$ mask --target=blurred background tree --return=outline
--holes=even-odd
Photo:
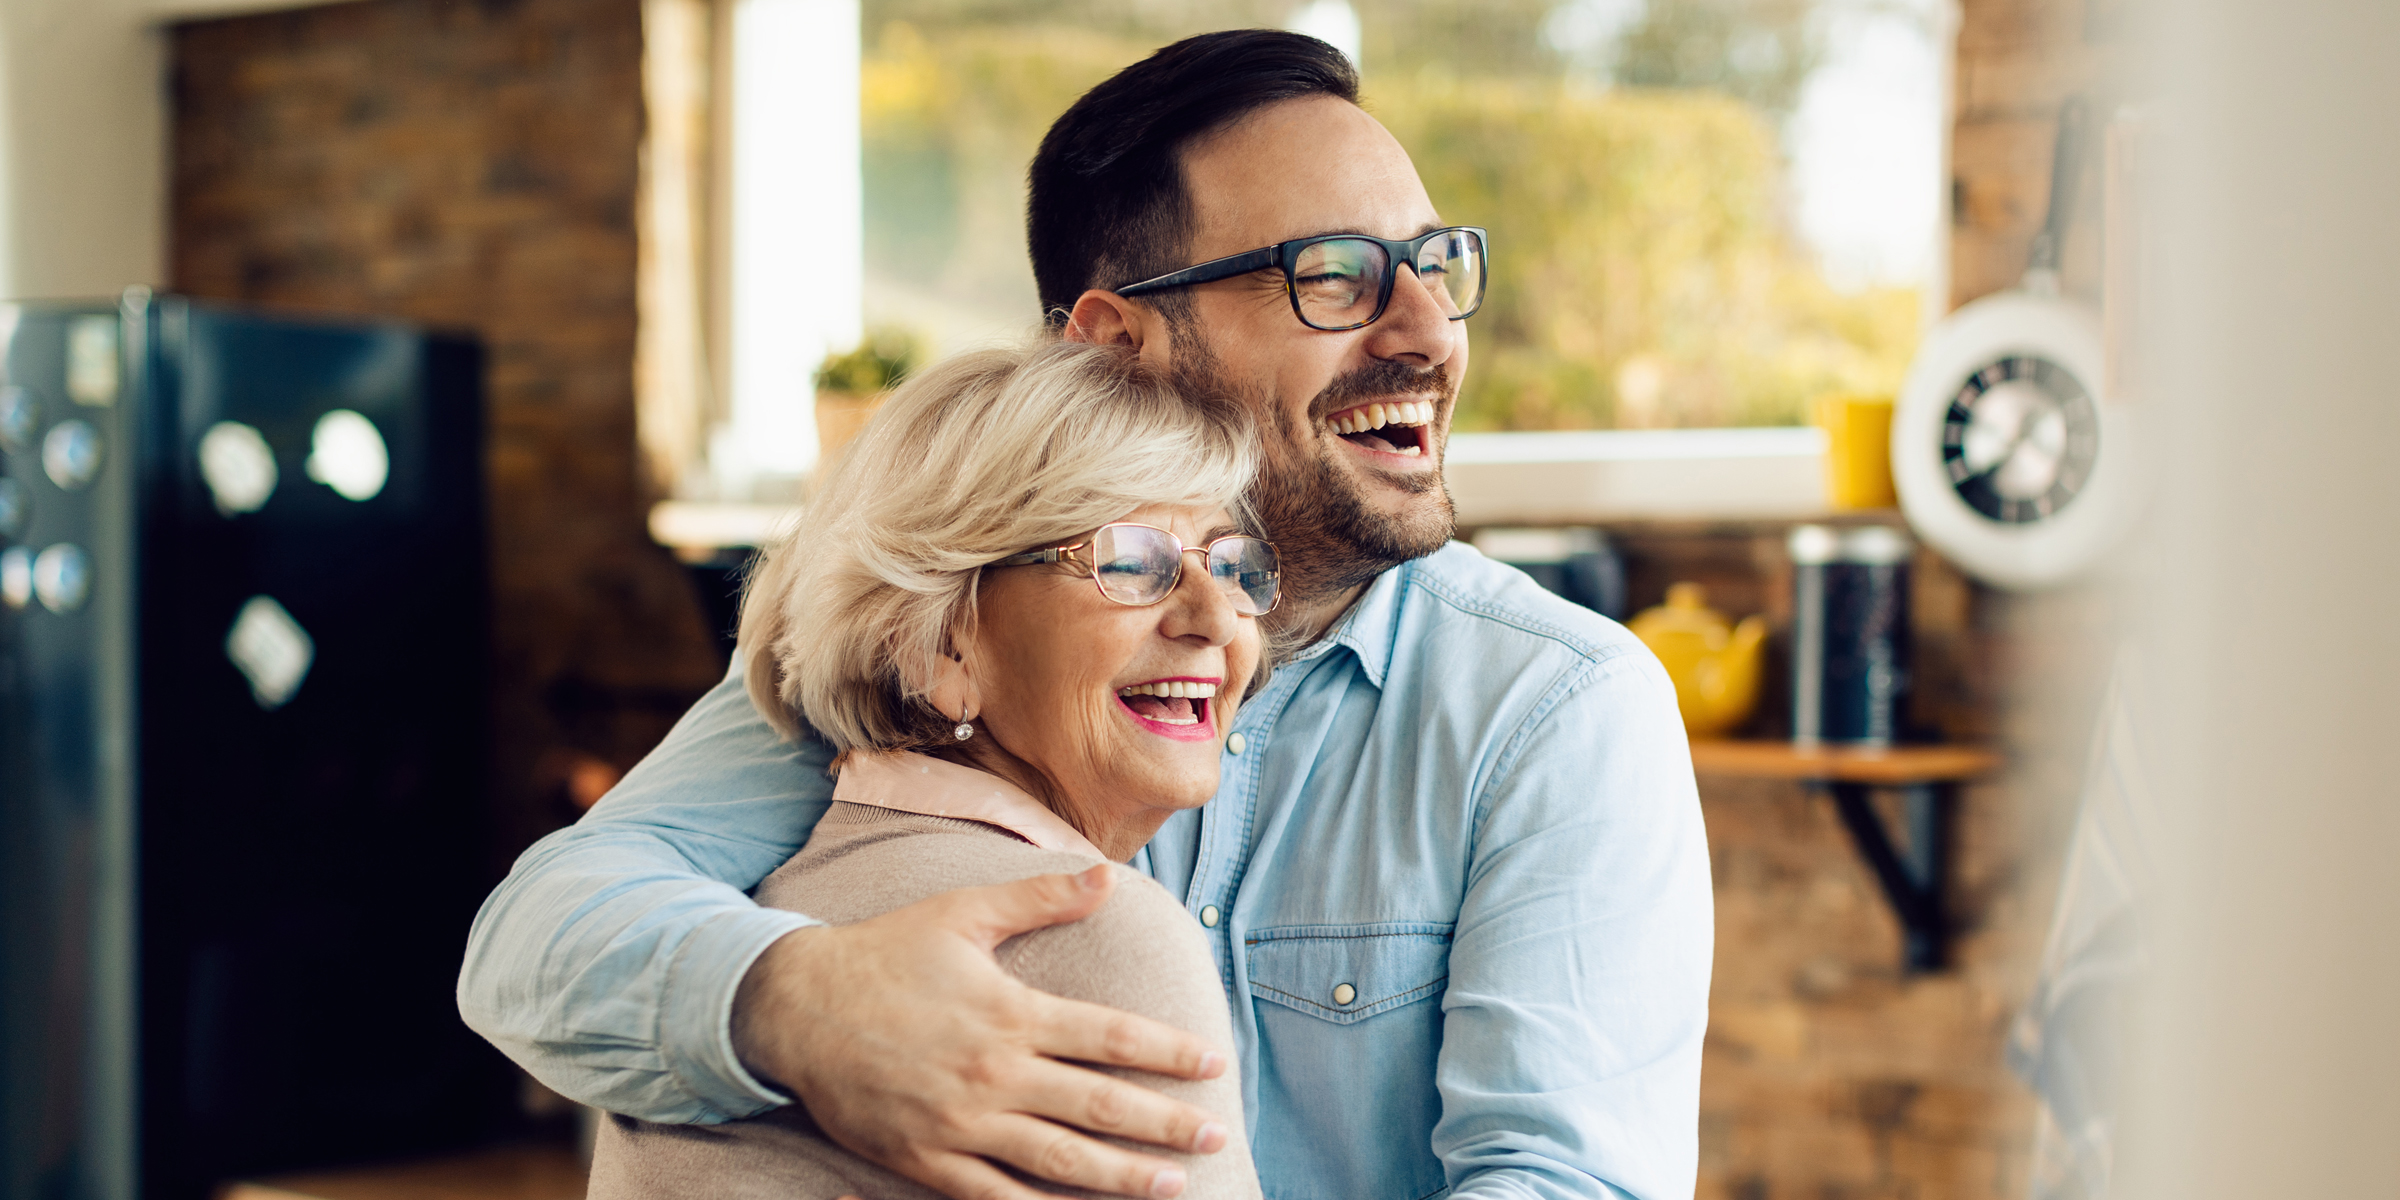
[[[1841,0],[1355,0],[1366,103],[1409,149],[1443,217],[1492,230],[1493,291],[1473,326],[1475,355],[1456,421],[1466,431],[1797,424],[1816,393],[1895,389],[1916,341],[1921,299],[1915,286],[1834,287],[1791,225],[1783,131],[1826,53],[1821,7]],[[1206,29],[1286,24],[1298,5],[1260,0],[1036,3],[1032,0],[866,0],[863,108],[870,322],[918,328],[942,351],[1032,329],[1039,320],[1022,234],[1024,169],[1049,122],[1084,90],[1167,41]]]
[[[1573,0],[1553,9],[1542,19],[1542,39],[1574,77],[1628,87],[1716,91],[1740,100],[1779,123],[1793,113],[1808,77],[1825,62],[1824,31],[1811,0]]]

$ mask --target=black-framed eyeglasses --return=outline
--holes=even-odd
[[[1371,324],[1385,313],[1402,266],[1410,267],[1449,319],[1462,320],[1476,313],[1483,301],[1487,279],[1486,229],[1459,226],[1437,229],[1409,240],[1389,240],[1358,234],[1337,234],[1304,238],[1213,260],[1116,289],[1121,296],[1137,296],[1280,267],[1294,312],[1310,329],[1344,332]]]
[[[1279,559],[1272,543],[1246,534],[1215,538],[1203,546],[1185,547],[1173,532],[1141,523],[1121,522],[1101,526],[1087,542],[1020,553],[989,564],[996,567],[1062,562],[1084,566],[1103,597],[1128,606],[1150,606],[1166,599],[1180,582],[1184,553],[1205,551],[1208,575],[1219,586],[1238,614],[1256,617],[1272,611],[1279,599]],[[1089,550],[1088,558],[1077,558],[1078,552]]]

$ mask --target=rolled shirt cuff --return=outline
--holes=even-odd
[[[790,1104],[793,1099],[766,1086],[740,1064],[731,1035],[732,1008],[741,982],[755,960],[776,940],[795,930],[824,924],[802,914],[765,907],[726,912],[708,920],[683,938],[670,965],[660,1018],[660,1046],[665,1065],[676,1080],[704,1109],[703,1123],[740,1119]]]

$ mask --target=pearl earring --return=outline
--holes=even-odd
[[[969,723],[962,721],[954,728],[954,735],[957,741],[963,742],[968,740],[974,735],[974,727]]]

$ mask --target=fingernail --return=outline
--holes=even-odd
[[[1228,1141],[1229,1135],[1227,1127],[1219,1122],[1205,1122],[1197,1131],[1193,1140],[1193,1151],[1199,1153],[1214,1153],[1224,1148]]]
[[[1149,1191],[1149,1195],[1163,1200],[1168,1200],[1181,1194],[1185,1189],[1187,1181],[1185,1172],[1177,1167],[1169,1166],[1161,1169],[1154,1175]]]
[[[1086,890],[1099,890],[1106,886],[1108,879],[1108,867],[1104,864],[1091,868],[1078,876],[1078,883]]]
[[[1227,1059],[1222,1053],[1210,1051],[1203,1054],[1199,1060],[1197,1073],[1199,1079],[1213,1079],[1222,1074],[1227,1066]]]

